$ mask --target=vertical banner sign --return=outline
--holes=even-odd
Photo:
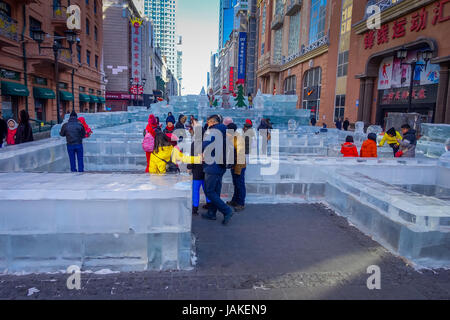
[[[132,73],[133,82],[136,86],[134,91],[137,91],[137,86],[141,81],[142,76],[141,73],[141,49],[142,43],[141,38],[142,34],[141,30],[142,20],[138,18],[132,18],[131,21],[132,30],[131,35],[132,43],[131,47],[132,57],[131,61],[132,63],[131,69]],[[137,92],[135,93],[132,94],[137,94]]]
[[[247,33],[245,32],[240,32],[239,35],[239,42],[238,63],[238,83],[245,83],[246,71],[246,61],[247,41]]]
[[[231,94],[234,90],[234,68],[232,67],[230,67],[229,80],[229,91]]]

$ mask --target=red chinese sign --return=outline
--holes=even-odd
[[[400,18],[392,23],[391,28],[389,23],[382,25],[380,29],[367,31],[364,35],[364,49],[372,49],[375,44],[380,45],[388,43],[390,39],[394,40],[405,36],[407,32],[418,32],[426,29],[428,24],[428,11],[425,7],[411,15],[409,20],[407,17]],[[433,12],[433,16],[431,22],[432,25],[434,25],[450,20],[450,15],[445,14],[450,8],[450,0],[441,0],[436,3]]]
[[[232,92],[234,91],[234,67],[230,67],[229,80],[229,91]]]
[[[142,41],[141,40],[141,29],[142,21],[136,17],[135,19],[131,19],[132,34],[131,35],[132,47],[131,45],[132,50],[131,57],[131,70],[133,82],[136,84],[141,82],[141,50]],[[130,93],[137,95],[138,93],[138,88],[134,86],[130,87]]]

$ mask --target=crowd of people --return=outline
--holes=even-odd
[[[14,145],[34,141],[33,135],[32,128],[29,122],[30,118],[28,112],[25,110],[21,110],[19,114],[19,124],[12,118],[5,121],[0,110],[0,147],[1,149],[6,141],[6,145]]]
[[[200,188],[204,191],[206,202],[202,208],[207,210],[201,217],[210,220],[216,220],[218,211],[223,214],[223,225],[228,224],[234,212],[245,210],[246,189],[245,185],[246,159],[250,152],[251,142],[255,135],[252,121],[247,118],[242,128],[242,136],[238,132],[238,127],[229,116],[224,119],[219,115],[213,115],[208,117],[206,124],[202,127],[199,121],[192,114],[189,118],[185,115],[181,114],[175,124],[175,117],[169,111],[165,123],[165,128],[153,114],[149,115],[148,123],[143,133],[144,138],[142,144],[143,149],[146,153],[147,163],[146,171],[150,174],[167,174],[180,172],[176,162],[187,163],[187,168],[192,174],[192,215],[199,215],[200,201]],[[234,190],[232,199],[225,203],[221,198],[222,183],[223,177],[227,170],[231,171]],[[205,162],[203,154],[210,144],[215,142],[218,137],[222,138],[223,154],[223,160],[219,156],[216,160],[216,151],[213,147],[211,154],[213,161]],[[184,154],[179,146],[184,134],[175,135],[174,131],[179,129],[188,131],[192,138],[189,155]],[[266,129],[269,140],[272,127],[269,119],[263,119],[257,130]],[[227,160],[226,139],[230,139],[233,148],[234,159]],[[220,135],[213,134],[214,128]]]
[[[403,124],[401,128],[403,136],[393,128],[388,129],[377,146],[377,134],[373,133],[368,133],[368,139],[363,142],[359,154],[356,146],[354,142],[353,136],[347,136],[346,141],[341,147],[341,152],[344,157],[352,157],[375,158],[377,157],[377,148],[378,146],[382,147],[387,142],[390,147],[392,148],[394,157],[403,157],[411,158],[415,157],[415,152],[417,140],[416,135],[416,131],[407,124]]]

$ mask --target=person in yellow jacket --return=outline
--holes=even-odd
[[[399,148],[399,144],[398,140],[402,140],[403,139],[400,133],[393,128],[390,128],[384,135],[381,141],[380,142],[379,146],[383,146],[386,141],[393,150],[394,158],[397,151],[398,153]]]
[[[168,136],[162,132],[158,132],[155,137],[155,141],[154,150],[150,158],[149,167],[149,174],[166,174],[166,166],[168,162],[176,163],[177,161],[190,164],[199,164],[203,161],[201,156],[192,156],[184,155],[178,148],[173,146]]]

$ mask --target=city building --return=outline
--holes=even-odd
[[[234,28],[235,22],[235,15],[234,8],[239,0],[220,0],[219,11],[219,40],[218,49],[219,51],[224,47],[232,32]]]
[[[428,1],[398,0],[394,1],[380,1],[376,2],[353,1],[353,17],[350,44],[348,72],[347,88],[355,88],[347,92],[347,109],[345,113],[366,123],[383,125],[388,112],[416,112],[422,114],[422,122],[450,123],[450,100],[449,85],[450,45],[447,32],[450,26],[450,1],[440,0]],[[381,11],[381,19],[377,29],[368,29],[374,21],[366,12],[367,5],[378,4]],[[409,108],[409,97],[411,97],[411,105]],[[415,62],[415,69],[410,65]]]
[[[176,22],[177,0],[144,0],[145,15],[151,19],[154,27],[155,41],[155,45],[161,48],[161,54],[167,58],[167,65],[173,74],[178,75],[177,66],[178,68],[178,60],[177,47],[178,43],[176,33]]]
[[[79,6],[81,10],[80,23],[76,28],[76,35],[68,31],[66,10],[69,4],[66,0],[0,0],[0,75],[1,85],[0,108],[4,118],[13,118],[17,120],[20,110],[26,109],[35,123],[57,121],[73,109],[78,112],[93,112],[102,110],[105,103],[102,65],[103,41],[102,0],[71,0],[70,4]],[[55,52],[58,58],[55,64]],[[59,104],[59,118],[57,110]]]
[[[104,41],[104,68],[107,82],[106,87],[106,106],[108,110],[115,111],[127,110],[128,105],[143,105],[144,101],[143,91],[141,94],[133,93],[131,89],[134,86],[145,86],[147,80],[145,72],[145,68],[149,54],[148,51],[144,56],[144,48],[151,46],[151,40],[150,36],[146,35],[145,26],[150,23],[143,19],[143,0],[103,0],[104,29],[103,33]]]
[[[335,120],[334,111],[335,91],[337,75],[338,38],[340,27],[340,10],[331,10],[331,8],[340,8],[342,0],[286,0],[262,0],[258,2],[259,32],[258,48],[257,86],[263,93],[278,94],[295,94],[299,97],[298,108],[304,108],[311,111],[311,117],[315,117],[319,121],[331,125]]]

